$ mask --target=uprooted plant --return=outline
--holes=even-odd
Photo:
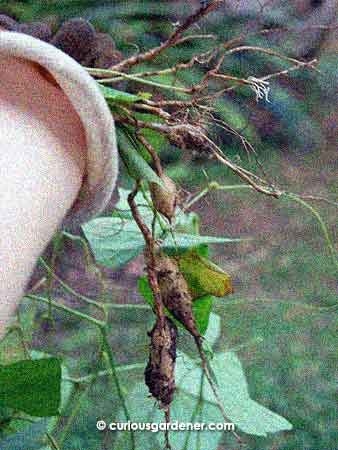
[[[171,321],[174,317],[193,337],[199,352],[203,369],[225,421],[228,420],[217,391],[217,386],[210,373],[206,354],[203,347],[203,338],[197,325],[193,310],[193,301],[198,297],[210,294],[217,295],[212,288],[206,288],[208,276],[204,276],[204,280],[199,280],[208,269],[207,264],[193,273],[201,257],[194,246],[182,249],[178,243],[174,254],[168,253],[163,245],[165,235],[172,234],[175,242],[176,214],[185,210],[200,198],[201,194],[195,199],[184,201],[173,181],[165,174],[158,151],[147,138],[146,129],[161,134],[173,145],[185,152],[203,155],[228,167],[246,183],[242,188],[253,189],[260,193],[277,198],[286,195],[312,209],[300,196],[287,193],[269,181],[262,166],[262,176],[253,173],[233,162],[216,144],[208,132],[213,125],[234,135],[241,141],[246,152],[256,154],[253,146],[239,132],[217,117],[217,110],[214,105],[216,100],[240,86],[246,86],[256,94],[256,100],[269,101],[269,79],[284,76],[295,70],[316,69],[317,60],[300,61],[268,48],[245,45],[246,34],[225,42],[218,42],[215,35],[183,35],[188,30],[205,16],[219,7],[222,1],[214,1],[198,10],[174,30],[167,40],[157,47],[126,59],[106,70],[88,68],[88,72],[97,78],[98,84],[111,86],[124,80],[149,91],[117,100],[117,94],[113,89],[102,87],[103,92],[111,106],[120,136],[120,154],[130,176],[135,179],[135,188],[127,198],[134,219],[142,233],[146,243],[145,252],[146,271],[153,298],[153,309],[156,316],[156,322],[150,334],[151,339],[149,360],[145,373],[145,380],[151,394],[158,400],[160,408],[164,409],[167,421],[170,421],[170,405],[174,396],[177,326]],[[278,58],[290,64],[289,68],[257,77],[253,74],[246,78],[240,78],[224,72],[222,68],[227,56],[242,52],[256,52]],[[177,62],[174,66],[147,71],[143,70],[137,71],[137,66],[154,61],[169,48],[198,39],[210,40],[210,49],[204,53],[196,54],[187,62]],[[177,83],[166,84],[160,81],[170,75],[174,77],[185,71],[193,71],[196,66],[201,71],[200,80],[190,87],[181,81]],[[232,292],[231,279],[217,266],[210,278],[214,287],[220,286],[220,297]],[[141,189],[153,213],[152,223],[147,226],[134,199]],[[139,152],[148,152],[153,170],[147,164]],[[149,183],[151,203],[144,189],[145,180]],[[256,32],[265,36],[274,31],[262,29]],[[219,188],[218,183],[211,183],[205,193],[209,190]],[[333,256],[333,248],[324,226],[326,237]],[[166,434],[166,447],[170,448],[168,434]],[[205,292],[198,292],[197,286]]]

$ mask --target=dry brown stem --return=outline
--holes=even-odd
[[[186,21],[175,30],[166,41],[159,46],[152,49],[144,53],[138,54],[127,59],[116,65],[111,67],[111,69],[120,71],[138,64],[148,61],[152,60],[167,49],[176,45],[182,40],[181,35],[202,18],[219,7],[225,0],[215,0],[205,7],[200,9],[186,19]]]
[[[136,184],[134,190],[130,193],[128,197],[128,201],[133,217],[144,237],[146,243],[145,258],[146,256],[147,271],[149,282],[154,295],[155,307],[155,311],[158,318],[162,321],[164,320],[164,316],[163,307],[159,286],[157,280],[155,269],[155,263],[154,259],[155,249],[155,241],[152,234],[147,226],[143,221],[138,210],[135,200],[137,194],[139,189],[139,184]]]
[[[227,416],[222,402],[219,395],[216,385],[210,373],[208,366],[208,362],[204,351],[201,338],[195,337],[195,341],[200,357],[201,361],[202,369],[205,375],[212,390],[217,404],[221,412],[223,418],[225,422],[231,422]],[[236,439],[239,444],[242,445],[242,441],[239,435],[234,431],[232,433]]]
[[[145,147],[152,158],[157,174],[160,178],[163,174],[163,169],[161,163],[161,161],[156,151],[140,132],[136,133],[137,138],[141,144]]]

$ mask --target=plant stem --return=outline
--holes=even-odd
[[[107,331],[107,327],[106,323],[96,319],[86,314],[80,312],[51,300],[51,301],[43,297],[38,296],[34,295],[27,295],[26,298],[44,303],[48,305],[49,304],[58,309],[68,313],[80,319],[86,320],[99,328],[102,338],[103,347],[108,357],[110,372],[114,383],[117,390],[118,396],[121,402],[124,413],[127,421],[131,420],[119,380],[117,374],[116,366],[113,353],[109,343]],[[133,450],[137,449],[135,448],[135,439],[134,434],[135,433],[131,432],[131,436],[132,446]],[[66,432],[64,432],[60,441],[62,445]],[[71,418],[76,415],[76,411],[73,410]],[[68,433],[68,429],[70,425],[68,425],[67,431]]]
[[[108,303],[104,305],[105,308],[110,309],[123,309],[121,310],[129,309],[134,310],[132,309],[139,310],[148,310],[150,311],[151,309],[149,305],[137,304],[122,304]]]
[[[336,250],[335,250],[330,238],[328,230],[323,220],[320,215],[315,208],[314,208],[309,204],[296,195],[291,193],[284,193],[288,198],[300,204],[307,209],[314,215],[318,222],[321,228],[325,238],[327,242],[327,244],[336,268],[338,268],[338,263]]]
[[[78,235],[74,235],[68,232],[64,231],[62,233],[63,236],[72,241],[80,243],[83,249],[85,254],[85,258],[87,266],[92,263],[92,257],[90,251],[89,246],[86,240],[80,236]]]
[[[64,290],[90,305],[95,307],[101,310],[101,312],[104,308],[104,306],[96,301],[89,298],[88,297],[78,293],[74,290],[66,283],[55,274],[54,272],[40,256],[39,261],[51,277],[58,281],[58,282],[64,289]]]
[[[118,396],[121,402],[122,407],[125,415],[126,421],[131,421],[131,419],[121,387],[117,373],[114,357],[108,338],[107,330],[105,326],[101,326],[100,328],[102,339],[104,349],[107,354],[113,382],[117,390]],[[134,433],[132,430],[130,436],[131,437],[132,449],[136,450],[136,445]]]
[[[194,423],[196,419],[201,412],[202,411],[203,401],[202,392],[203,394],[204,379],[205,375],[203,371],[201,374],[199,396],[198,400],[191,417],[190,422]],[[189,430],[186,437],[183,449],[181,450],[188,450],[190,438],[193,431]]]
[[[110,375],[111,372],[107,370],[103,370],[96,373],[77,378],[70,377],[66,377],[62,378],[63,381],[67,381],[76,384],[88,383],[92,380],[99,377],[104,377]],[[143,364],[145,363],[136,363],[134,364],[118,366],[115,367],[116,372],[123,372],[135,370],[144,370],[145,365]]]
[[[47,432],[46,431],[46,436],[49,441],[51,446],[53,449],[54,450],[61,450],[58,444],[51,434]]]
[[[207,187],[197,194],[189,203],[184,206],[184,210],[188,209],[202,198],[211,191],[214,190],[232,191],[241,190],[254,190],[254,188],[250,185],[245,184],[233,185],[220,185],[216,182],[210,182]]]
[[[333,312],[338,310],[338,306],[336,304],[331,306],[325,306],[327,307],[311,305],[300,302],[294,301],[285,301],[285,299],[273,299],[273,300],[265,298],[253,299],[248,300],[247,298],[245,299],[240,299],[230,300],[225,303],[219,303],[215,304],[215,313],[218,310],[223,310],[233,306],[242,305],[259,305],[265,304],[274,305],[278,303],[282,305],[288,305],[293,306],[297,308],[302,308],[308,312],[320,313]]]
[[[219,409],[225,422],[231,422],[226,415],[223,404],[220,397],[215,383],[213,380],[208,367],[208,363],[202,346],[202,342],[200,338],[194,337],[197,348],[200,356],[202,368],[210,386]],[[233,430],[232,433],[241,447],[242,441],[239,435]]]
[[[60,450],[61,450],[62,447],[65,441],[67,435],[80,409],[83,396],[85,395],[88,390],[90,386],[90,384],[85,387],[86,388],[82,391],[83,392],[79,391],[78,397],[75,402],[75,405],[73,400],[73,403],[72,401],[73,407],[67,421],[65,426],[58,440],[59,442]]]
[[[94,325],[101,327],[105,325],[105,322],[98,320],[91,316],[68,307],[64,305],[51,300],[49,303],[49,300],[43,297],[30,294],[29,294],[24,297],[25,298],[26,298],[44,303],[48,305],[50,304],[57,309],[61,310],[70,314],[80,319],[86,320],[86,321],[91,323]]]
[[[136,82],[153,87],[156,87],[162,89],[168,90],[185,93],[187,94],[191,93],[191,89],[169,85],[164,84],[144,79],[134,75],[128,75],[124,73],[113,70],[108,71],[112,75],[117,75],[117,77],[111,78],[106,78],[97,80],[98,83],[103,84],[109,84],[119,82],[124,79],[130,80]],[[103,69],[93,69],[87,68],[87,72],[93,75],[103,73]]]

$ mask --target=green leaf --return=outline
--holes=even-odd
[[[211,348],[217,341],[221,333],[221,320],[220,316],[214,313],[211,313],[209,319],[209,325],[207,331],[205,335],[205,339],[208,343]]]
[[[0,441],[0,446],[1,450],[40,450],[46,443],[46,437],[45,433],[48,432],[50,421],[53,419],[49,418],[44,418],[26,426],[23,430],[10,435],[1,440]]]
[[[83,231],[87,239],[95,257],[96,262],[112,268],[118,268],[126,264],[141,253],[144,249],[145,245],[144,238],[132,216],[127,199],[130,191],[123,189],[119,189],[120,198],[113,213],[113,217],[108,217],[93,219],[82,226]],[[172,251],[177,252],[178,249],[184,249],[194,246],[198,247],[198,254],[207,256],[206,244],[211,243],[237,242],[241,239],[221,238],[195,235],[191,234],[175,233],[175,245],[171,235],[168,234],[164,241],[163,246],[168,254]],[[141,216],[144,222],[150,227],[151,225],[153,214],[151,209],[143,197],[142,193],[138,193],[135,199],[137,205]],[[194,215],[180,213],[178,217],[177,224],[187,225],[191,220],[196,227],[197,217]],[[156,227],[156,235],[159,237],[160,226],[157,222]]]
[[[149,144],[153,147],[156,152],[159,153],[168,146],[168,142],[166,136],[158,131],[148,128],[141,129],[141,133]],[[163,119],[155,115],[146,113],[135,113],[135,117],[139,120],[147,123],[164,123]],[[146,161],[151,161],[152,159],[148,151],[144,146],[140,144],[139,147],[139,151]]]
[[[26,353],[23,344],[22,339],[19,333],[19,328],[14,325],[8,329],[6,334],[0,342],[0,365],[4,365],[13,363],[21,360],[26,357]]]
[[[178,248],[188,248],[197,246],[203,244],[222,244],[226,243],[239,242],[243,241],[243,239],[228,238],[205,236],[193,235],[189,234],[179,233],[175,233],[173,239],[172,235],[168,235],[162,244],[162,247],[167,249]]]
[[[61,366],[61,390],[60,394],[61,396],[60,403],[60,407],[61,413],[63,408],[65,408],[70,398],[71,394],[73,390],[73,383],[66,379],[71,376],[68,369],[63,363]],[[30,353],[33,360],[39,360],[52,357],[47,353],[36,350],[32,350]],[[58,417],[53,417],[53,421],[55,421],[55,425],[58,421]]]
[[[204,335],[208,327],[210,315],[212,308],[214,297],[210,295],[206,295],[199,298],[194,301],[192,306],[193,312],[196,322],[197,327],[201,335]]]
[[[177,391],[170,409],[171,423],[175,425],[179,423],[190,423],[203,422],[207,424],[215,421],[215,417],[217,417],[217,407],[206,403],[198,404],[198,399],[191,396],[181,391]],[[146,422],[151,424],[156,427],[163,421],[163,412],[159,410],[152,398],[147,398],[149,394],[147,387],[140,381],[129,394],[126,400],[131,416],[132,422]],[[222,432],[212,431],[196,431],[192,432],[180,430],[182,431],[170,431],[170,442],[173,449],[186,450],[195,450],[199,449],[211,450],[219,448],[220,440],[222,436]],[[156,450],[164,448],[164,435],[163,431],[156,432],[156,428],[153,432],[147,431],[135,433],[136,443],[136,448],[144,450]],[[114,448],[121,450],[131,450],[133,449],[127,432],[118,432]],[[122,409],[118,412],[116,421],[125,421]],[[193,417],[194,410],[198,412],[197,417]],[[188,440],[188,445],[185,447],[186,440]]]
[[[101,92],[108,103],[134,103],[139,101],[143,101],[141,97],[136,95],[121,91],[111,88],[105,86],[99,85]]]
[[[177,421],[180,422],[193,423],[202,422],[206,424],[212,423],[217,415],[217,410],[216,406],[208,404],[205,401],[199,404],[198,399],[187,394],[181,391],[177,391],[176,397],[171,406],[171,421],[173,422]],[[206,450],[218,449],[223,433],[218,431],[210,431],[206,430],[202,431],[170,432],[170,441],[173,447],[178,449],[197,450],[195,449]],[[163,446],[163,435],[158,437]],[[192,417],[195,410],[197,413],[197,418]],[[188,443],[187,447],[184,447],[187,439]]]
[[[211,312],[213,301],[213,297],[209,295],[200,298],[193,302],[193,313],[196,323],[197,328],[201,335],[204,335],[208,327],[210,314]],[[153,294],[146,276],[143,276],[138,279],[138,289],[140,293],[144,298],[148,304],[152,307],[154,306]],[[172,316],[172,315],[165,307],[166,314],[181,328],[185,329],[184,325]]]
[[[133,390],[126,384],[128,395],[125,396],[125,400],[131,417],[131,421],[136,422],[150,423],[154,422],[155,425],[163,421],[163,413],[155,405],[153,399],[148,398],[149,392],[143,381],[136,384]],[[134,436],[136,440],[136,446],[132,445],[129,431],[125,431],[116,433],[116,438],[114,441],[114,448],[120,450],[133,450],[137,449],[148,450],[152,450],[162,448],[158,445],[157,436],[159,433],[149,431],[135,432]],[[125,422],[125,415],[123,410],[121,407],[116,415],[115,422]]]
[[[187,234],[199,235],[200,223],[201,222],[200,218],[195,212],[184,213],[180,208],[176,208],[176,218],[175,231],[180,233]]]
[[[118,188],[119,199],[115,206],[115,210],[113,212],[113,216],[131,220],[134,220],[130,208],[128,201],[128,196],[131,191],[123,188]],[[134,199],[134,200],[138,207],[140,213],[143,218],[151,220],[152,218],[152,210],[146,202],[143,196],[142,192],[139,191]],[[150,198],[150,192],[149,195]]]
[[[144,250],[145,244],[144,239],[136,224],[133,220],[126,220],[116,217],[110,218],[100,218],[92,220],[82,226],[83,231],[89,243],[94,255],[96,262],[105,266],[114,268],[118,268],[126,264],[135,257],[139,255]]]
[[[127,168],[129,175],[134,179],[139,181],[144,180],[158,184],[165,189],[165,187],[162,181],[139,153],[135,147],[132,147],[125,133],[120,130],[122,129],[117,129],[118,139],[118,143],[119,153],[124,163]]]
[[[140,254],[144,250],[145,244],[143,236],[132,216],[127,198],[131,191],[119,188],[119,200],[113,213],[113,217],[109,217],[94,219],[81,226],[95,257],[96,262],[112,268],[117,268],[121,267]],[[135,198],[141,217],[148,226],[151,226],[153,214],[151,209],[147,204],[140,191]]]
[[[138,290],[139,292],[150,306],[153,307],[154,303],[153,294],[147,278],[147,276],[142,276],[138,278]]]
[[[0,405],[10,407],[22,411],[33,416],[44,417],[58,415],[61,396],[60,392],[61,386],[61,367],[60,362],[56,357],[36,360],[25,360],[6,366],[0,366]]]
[[[31,423],[27,421],[21,420],[15,416],[13,409],[7,408],[0,408],[0,421],[1,421],[3,417],[9,419],[9,425],[6,430],[1,424],[0,429],[0,436],[3,431],[3,440],[0,439],[0,446],[1,450],[28,450],[42,450],[42,446],[46,441],[45,433],[52,433],[59,420],[59,416],[52,416],[41,420],[39,419]],[[62,364],[62,373],[61,396],[60,410],[66,407],[73,389],[73,384],[69,381],[63,379],[69,377],[69,373],[66,367]],[[34,360],[39,359],[43,359],[51,355],[35,350],[31,350],[31,356]],[[8,411],[4,417],[1,413]]]
[[[227,416],[239,428],[246,433],[261,436],[265,436],[269,433],[273,433],[285,430],[292,430],[292,425],[287,420],[251,399],[249,393],[245,375],[240,362],[235,353],[231,352],[225,353],[217,353],[209,363],[213,372],[217,376],[219,394]],[[177,378],[177,386],[181,389],[193,396],[198,398],[200,391],[200,382],[202,374],[202,369],[192,360],[185,354],[181,358],[177,358],[176,368]],[[214,395],[208,383],[203,383],[202,397],[204,401],[216,404]],[[222,422],[222,417],[218,411],[219,417],[215,421]]]
[[[197,251],[193,249],[190,249],[177,258],[180,270],[181,271],[189,286],[193,299],[196,299],[205,295],[212,295],[216,297],[223,297],[233,292],[233,290],[230,276],[216,265],[207,259],[199,255]]]

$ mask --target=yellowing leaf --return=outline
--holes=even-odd
[[[196,299],[205,295],[212,295],[216,297],[222,297],[234,292],[230,276],[216,265],[205,258],[201,257],[195,250],[189,250],[177,258],[178,260],[179,267],[187,282],[193,299]]]

